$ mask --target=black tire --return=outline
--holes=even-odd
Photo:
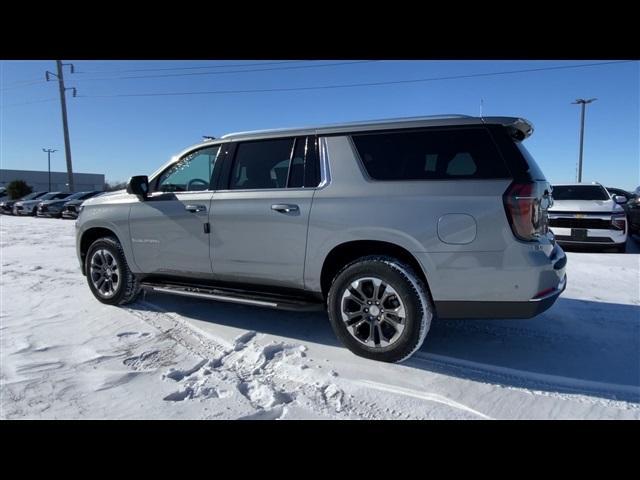
[[[85,260],[85,271],[89,287],[94,295],[100,302],[111,305],[123,305],[135,301],[141,291],[141,287],[139,282],[129,268],[120,242],[115,237],[103,237],[93,242],[89,248]],[[96,252],[100,250],[105,250],[116,259],[119,270],[119,280],[118,285],[114,292],[111,296],[107,297],[100,292],[92,280],[91,265],[91,260]]]
[[[430,327],[434,312],[433,304],[426,285],[412,268],[394,258],[386,256],[368,256],[360,258],[344,267],[334,278],[328,295],[327,306],[330,322],[338,339],[354,354],[370,359],[387,362],[400,362],[411,356],[422,344]],[[371,347],[358,340],[350,330],[343,318],[343,295],[356,279],[369,276],[374,277],[393,287],[404,306],[405,316],[402,331],[390,345],[382,346],[375,340],[376,347]]]

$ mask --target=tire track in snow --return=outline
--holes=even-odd
[[[413,361],[427,363],[446,370],[469,374],[470,379],[503,385],[507,384],[508,388],[521,389],[550,396],[566,398],[566,394],[575,394],[588,396],[591,402],[610,406],[614,403],[627,402],[635,402],[636,404],[624,404],[623,408],[640,409],[640,387],[599,382],[546,374],[475,362],[430,353],[418,352],[412,357]],[[539,389],[544,392],[536,392],[535,389]],[[597,396],[605,398],[593,397]]]
[[[352,383],[385,392],[407,396],[423,400],[439,403],[455,409],[458,409],[472,414],[486,420],[492,420],[493,418],[463,404],[450,399],[442,395],[427,392],[423,392],[411,389],[373,381],[367,380],[351,380]]]

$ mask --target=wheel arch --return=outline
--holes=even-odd
[[[323,298],[327,298],[332,281],[337,273],[345,266],[359,258],[372,255],[376,255],[389,256],[395,258],[411,267],[425,284],[430,293],[430,287],[426,273],[417,258],[409,251],[405,248],[394,243],[376,240],[355,240],[342,243],[336,246],[327,254],[322,265],[320,282]]]
[[[91,227],[83,232],[80,238],[79,245],[79,249],[81,261],[81,268],[83,275],[86,275],[85,264],[86,255],[92,243],[96,241],[97,239],[107,237],[112,237],[122,244],[117,234],[111,229],[104,227]]]

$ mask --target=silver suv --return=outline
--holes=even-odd
[[[127,189],[85,201],[76,224],[78,257],[92,293],[104,304],[123,304],[133,301],[142,289],[272,308],[326,309],[335,334],[355,354],[383,361],[403,361],[420,347],[434,318],[529,318],[549,308],[566,286],[566,257],[547,228],[547,209],[551,203],[550,186],[521,142],[534,131],[530,123],[520,118],[453,115],[376,121],[307,128],[238,133],[207,141],[184,150],[150,176],[131,177]]]

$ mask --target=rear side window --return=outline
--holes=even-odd
[[[230,174],[229,189],[250,189],[308,188],[317,186],[319,182],[319,168],[317,152],[317,142],[315,137],[301,136],[301,137],[243,142],[238,144]]]
[[[424,180],[509,178],[509,173],[500,154],[488,133],[483,129],[430,130],[375,133],[351,136],[365,168],[370,177],[377,180]]]
[[[283,139],[266,140],[240,143],[237,148],[234,164],[231,174],[230,189],[270,189],[286,187],[290,161],[294,144],[294,138],[287,138]]]

